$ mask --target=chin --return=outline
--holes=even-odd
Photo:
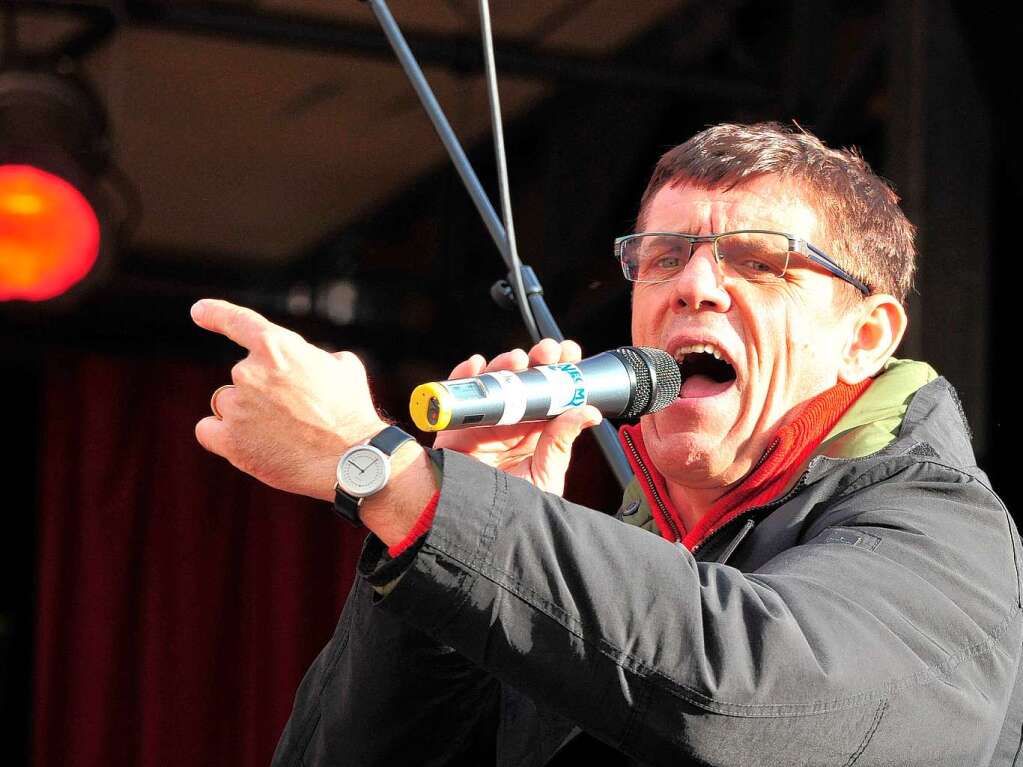
[[[690,487],[713,486],[720,484],[720,478],[733,465],[735,455],[727,443],[723,432],[706,430],[694,431],[681,429],[667,418],[658,418],[659,414],[649,417],[654,419],[654,429],[644,429],[644,442],[652,460],[659,472],[667,478]]]

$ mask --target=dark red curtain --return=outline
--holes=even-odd
[[[194,441],[194,422],[209,413],[209,395],[228,375],[228,367],[156,358],[67,354],[54,356],[45,368],[41,415],[37,609],[33,679],[33,753],[36,766],[268,765],[303,673],[330,635],[351,584],[363,535],[334,516],[326,504],[268,489],[204,450]],[[577,444],[567,496],[589,505],[612,509],[618,490],[589,437]]]
[[[333,516],[325,504],[268,489],[201,449],[193,437],[193,423],[208,413],[209,393],[226,379],[226,367],[167,360],[71,355],[51,359],[45,378],[41,429],[38,582],[33,694],[33,753],[38,767],[133,765],[267,765],[303,672],[330,634],[352,580],[362,535]]]

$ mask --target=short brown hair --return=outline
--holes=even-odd
[[[916,256],[915,229],[898,205],[899,198],[887,182],[875,174],[856,149],[832,149],[798,126],[792,128],[771,122],[747,125],[721,124],[707,128],[684,143],[666,152],[659,160],[640,203],[640,222],[651,200],[663,186],[691,184],[703,188],[734,188],[761,176],[774,176],[783,182],[794,182],[796,192],[819,214],[828,242],[816,243],[849,272],[867,284],[873,293],[888,293],[903,303],[912,287]]]

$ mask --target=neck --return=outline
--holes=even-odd
[[[726,494],[731,487],[700,488],[689,487],[665,478],[669,496],[683,523],[686,530],[692,530],[718,500]]]
[[[758,443],[757,460],[749,460],[737,477],[734,472],[743,463],[739,460],[733,461],[724,474],[717,478],[722,484],[695,486],[685,484],[662,473],[666,489],[676,512],[688,532],[693,530],[698,522],[712,510],[720,512],[721,499],[747,482],[764,464],[769,452],[773,454],[782,442],[789,448],[793,447],[793,441],[800,446],[810,435],[793,436],[790,432],[785,439],[785,427],[797,421],[805,413],[807,404],[815,399],[826,397],[828,392],[822,392],[812,399],[797,405],[768,432],[770,436],[750,441]],[[775,460],[772,465],[778,470],[785,465]]]
[[[720,500],[743,482],[744,478],[728,486],[711,488],[690,487],[666,478],[665,483],[672,503],[686,530],[695,530],[697,523],[719,504]],[[793,471],[783,486],[776,488],[777,495],[782,495],[790,490],[800,476]],[[802,461],[795,466],[801,469]]]

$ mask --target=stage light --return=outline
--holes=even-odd
[[[65,180],[31,166],[0,165],[0,301],[20,299],[32,301],[46,300],[62,294],[88,274],[99,256],[100,232],[99,222],[92,207],[83,195]]]
[[[98,100],[82,83],[70,77],[48,72],[9,70],[0,73],[0,301],[49,301],[74,289],[110,254],[112,226],[106,221],[104,200],[98,182],[109,160],[105,115]]]

